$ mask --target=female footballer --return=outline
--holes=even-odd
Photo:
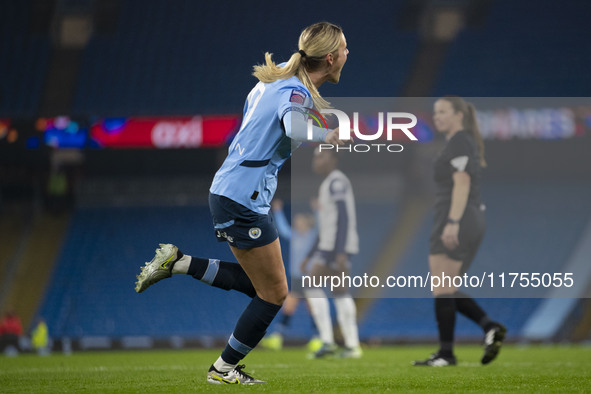
[[[212,259],[193,257],[183,253],[173,244],[161,244],[153,259],[143,267],[136,284],[136,292],[141,292],[153,284],[174,274],[188,274],[209,285],[228,290],[233,289],[247,294],[252,300],[239,318],[224,350],[210,368],[207,377],[208,382],[216,384],[256,384],[264,382],[248,375],[238,363],[258,344],[281,307],[288,292],[288,286],[277,231],[269,211],[271,201],[276,190],[278,171],[301,141],[307,141],[307,107],[325,108],[329,104],[319,95],[318,88],[325,82],[338,83],[348,52],[345,37],[341,28],[331,23],[321,22],[305,28],[299,37],[298,52],[293,53],[288,62],[278,65],[273,62],[270,53],[265,54],[265,64],[254,66],[253,74],[259,81],[247,96],[240,130],[230,145],[227,158],[215,175],[209,191],[209,204],[217,240],[227,242],[239,264]],[[313,141],[340,145],[345,143],[338,138],[338,129],[329,130],[313,127]]]
[[[444,134],[447,142],[444,148],[434,162],[434,178],[436,185],[435,213],[430,242],[429,267],[432,276],[440,276],[444,273],[450,276],[462,275],[469,267],[475,256],[483,237],[485,229],[485,212],[480,197],[480,183],[481,169],[486,166],[483,141],[479,129],[473,105],[459,97],[449,97],[439,98],[434,105],[434,123],[437,131]],[[435,315],[439,332],[440,349],[427,360],[413,362],[418,366],[447,366],[456,364],[453,348],[456,310],[481,326],[485,334],[485,351],[480,363],[487,364],[497,356],[506,332],[505,327],[499,323],[492,321],[474,300],[454,287],[441,286],[434,289],[435,303]]]

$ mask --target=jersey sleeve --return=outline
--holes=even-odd
[[[449,143],[449,165],[451,166],[452,172],[464,171],[470,174],[473,173],[474,166],[478,164],[475,155],[474,147],[464,134],[458,138],[452,138]]]
[[[310,105],[311,98],[308,91],[300,87],[287,86],[281,89],[279,97],[278,113],[279,119],[283,119],[286,114],[291,111],[295,111],[306,115],[306,107]]]
[[[281,89],[279,97],[278,114],[279,118],[283,125],[286,135],[291,138],[298,141],[305,142],[313,141],[318,142],[324,142],[328,131],[317,126],[312,125],[312,138],[308,140],[308,126],[307,122],[308,116],[308,108],[313,106],[312,100],[308,91],[300,87],[287,86]]]
[[[330,195],[333,201],[341,201],[345,200],[346,195],[348,187],[347,183],[342,179],[333,179],[329,186]]]

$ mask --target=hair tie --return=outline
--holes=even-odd
[[[302,57],[306,57],[307,56],[304,50],[300,50],[298,51],[299,53]]]

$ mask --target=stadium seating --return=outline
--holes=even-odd
[[[535,2],[527,1],[497,0],[491,3],[490,13],[486,18],[483,26],[465,29],[452,44],[434,90],[434,96],[450,94],[479,97],[492,96],[575,96],[587,96],[591,78],[585,66],[591,62],[591,54],[588,50],[588,36],[586,28],[588,4],[584,1],[570,1],[566,2],[544,1]]]
[[[191,336],[197,333],[201,335],[226,334],[230,332],[237,317],[248,301],[248,297],[235,293],[224,294],[223,313],[219,313],[215,300],[216,293],[189,277],[183,277],[164,282],[140,295],[134,292],[134,279],[144,261],[151,259],[158,242],[175,242],[189,253],[196,251],[204,255],[231,260],[228,248],[218,248],[210,228],[205,224],[211,221],[206,207],[190,208],[97,208],[79,209],[73,220],[57,268],[40,314],[47,317],[48,326],[54,335],[75,337],[100,335],[113,336],[138,335],[163,336],[178,335]]]
[[[233,292],[225,293],[201,284],[188,277],[179,277],[163,282],[139,295],[133,291],[133,279],[143,261],[149,260],[158,242],[175,242],[188,253],[234,260],[225,246],[216,244],[209,226],[209,213],[206,207],[176,207],[140,208],[82,208],[75,214],[43,307],[40,314],[46,317],[51,331],[57,335],[73,337],[99,335],[119,336],[142,335],[157,337],[176,335],[189,337],[202,336],[226,336],[231,330],[236,318],[248,301],[247,297]],[[520,272],[559,272],[591,214],[591,208],[581,202],[591,199],[590,186],[560,182],[523,185],[516,182],[495,183],[485,186],[488,215],[487,234],[476,261],[478,268],[493,272],[510,272],[518,266]],[[361,318],[360,331],[362,338],[410,339],[433,338],[437,331],[432,316],[432,301],[427,293],[425,298],[400,299],[378,298]],[[374,251],[356,257],[356,273],[362,273],[372,261],[396,215],[386,220],[379,220],[384,211],[380,206],[359,208],[365,212],[358,225],[365,230],[361,239],[361,250]],[[540,299],[482,299],[481,303],[491,316],[506,322],[512,336],[517,336]],[[426,217],[422,226],[393,274],[397,275],[414,272],[417,264],[426,265],[430,217]],[[301,306],[287,335],[301,338],[311,334],[310,322]],[[475,325],[458,323],[458,336],[476,337],[481,334]],[[556,192],[565,203],[564,209],[554,211],[549,209],[557,198]],[[561,227],[561,232],[551,231],[549,225]],[[218,305],[215,300],[218,294],[224,302]],[[219,305],[223,305],[224,314],[219,314]]]
[[[0,64],[0,91],[0,116],[20,117],[35,116],[37,112],[41,98],[43,85],[49,61],[50,49],[49,35],[30,34],[29,11],[28,2],[22,1],[2,1],[0,5],[0,13],[3,17],[0,26],[0,51],[3,55]]]
[[[97,30],[83,51],[71,116],[164,115],[222,113],[240,113],[246,94],[256,80],[249,76],[252,65],[262,62],[264,51],[273,51],[275,60],[283,62],[296,47],[300,28],[334,15],[335,2],[301,1],[287,13],[273,13],[273,2],[236,2],[231,8],[224,2],[121,0],[116,28],[108,31]],[[156,207],[108,207],[77,207],[39,314],[47,319],[50,331],[55,337],[194,336],[227,337],[249,298],[235,292],[221,293],[185,276],[166,281],[138,296],[133,290],[133,280],[143,261],[150,259],[158,242],[175,242],[186,252],[233,261],[227,247],[215,243],[206,206]],[[530,19],[532,2],[494,0],[482,26],[465,28],[452,44],[432,94],[437,95],[492,96],[589,95],[591,53],[588,49],[586,1],[557,2],[543,1]],[[591,187],[571,181],[526,182],[500,179],[485,184],[484,196],[489,208],[487,234],[475,264],[488,271],[505,272],[517,266],[520,272],[559,271],[591,215]],[[343,25],[351,52],[339,86],[322,86],[324,96],[391,96],[400,94],[420,41],[418,32],[402,32],[395,17],[405,1],[376,1],[361,9],[354,0],[338,1],[338,9],[344,10],[334,22]],[[33,34],[28,29],[29,1],[0,2],[0,14],[9,15],[0,26],[0,54],[10,54],[9,61],[0,61],[0,74],[11,78],[0,78],[0,115],[36,117],[51,53],[50,34]],[[427,293],[424,298],[376,299],[360,316],[360,332],[363,339],[411,339],[436,338],[431,299]],[[355,274],[371,263],[397,213],[383,220],[381,206],[367,207],[359,225],[364,228],[361,250],[372,251],[356,258]],[[490,314],[506,323],[512,338],[516,338],[539,299],[482,299],[482,304]],[[419,264],[426,266],[430,217],[426,217],[393,274],[409,273]],[[287,334],[301,339],[312,334],[306,311],[300,307]],[[458,336],[474,338],[481,335],[477,327],[458,320]],[[218,295],[224,297],[223,314],[215,301]],[[560,209],[553,209],[557,200],[562,202]],[[357,19],[369,20],[373,23],[359,23]]]
[[[75,214],[40,314],[46,318],[51,333],[59,337],[150,335],[154,337],[184,336],[188,337],[207,336],[225,337],[230,333],[237,318],[249,299],[242,294],[214,289],[187,277],[178,277],[162,282],[138,296],[133,289],[135,276],[143,262],[152,258],[153,251],[159,242],[173,242],[190,254],[235,261],[227,247],[216,242],[209,224],[211,220],[208,207],[193,207],[127,208],[81,208]],[[361,247],[366,250],[376,250],[391,222],[381,220],[382,226],[368,226],[376,221],[384,211],[375,206],[364,208],[365,216],[360,225],[372,230],[363,238]],[[305,337],[308,324],[296,325],[294,331],[300,336]],[[367,254],[367,260],[359,263],[371,262],[371,254]],[[288,249],[284,248],[284,255],[288,256]]]
[[[230,7],[218,2],[176,1],[172,4],[155,1],[125,0],[120,4],[115,31],[96,31],[84,50],[71,115],[95,115],[104,116],[240,112],[246,94],[254,82],[248,75],[253,64],[262,62],[264,51],[274,52],[276,60],[285,61],[296,45],[296,38],[301,27],[333,13],[333,3],[302,2],[289,13],[277,14],[272,11],[271,2],[263,2],[257,8],[243,2]],[[531,2],[493,1],[482,26],[465,28],[452,44],[433,91],[433,95],[456,94],[467,96],[515,95],[528,96],[584,95],[590,78],[585,67],[591,60],[585,41],[586,4],[583,0],[560,3],[545,1],[540,4],[535,18],[531,18]],[[323,86],[325,96],[391,96],[400,94],[419,44],[419,33],[401,30],[397,18],[405,2],[379,2],[351,13],[341,13],[335,21],[344,27],[351,52],[340,86]],[[38,109],[50,54],[50,34],[31,34],[29,25],[30,1],[2,2],[2,13],[8,16],[0,28],[0,50],[11,55],[11,61],[0,64],[0,73],[13,76],[3,79],[0,112],[15,116],[33,116]],[[356,2],[350,0],[338,3],[340,9],[353,8]],[[373,21],[371,25],[356,23],[360,18]]]
[[[114,16],[118,20],[113,30],[96,29],[83,53],[71,114],[78,116],[161,115],[240,112],[246,94],[254,82],[248,75],[253,64],[262,62],[264,51],[274,52],[277,61],[285,61],[296,45],[296,38],[302,26],[336,15],[334,22],[342,25],[347,35],[351,52],[339,86],[323,86],[324,96],[391,96],[400,94],[420,42],[419,33],[402,30],[398,19],[405,3],[376,1],[361,8],[352,0],[338,2],[339,11],[355,8],[355,12],[335,13],[335,2],[302,1],[288,13],[274,13],[271,1],[259,3],[256,8],[246,2],[227,7],[224,3],[181,0],[170,4],[157,1],[123,0]],[[492,4],[482,26],[464,28],[452,44],[433,91],[433,95],[454,94],[469,96],[515,95],[520,96],[586,96],[590,77],[586,67],[591,60],[586,41],[586,25],[587,5],[585,1],[553,2],[517,2],[509,0],[495,0]],[[31,17],[32,1],[2,2],[0,10],[3,15],[12,15],[0,25],[0,52],[10,54],[10,60],[0,63],[0,74],[12,76],[1,80],[0,113],[12,116],[35,116],[39,106],[51,53],[50,32],[32,32]],[[72,7],[78,3],[89,10],[89,1],[67,2]],[[361,19],[372,20],[371,24],[357,22]],[[532,19],[532,5],[537,8]]]
[[[272,2],[259,3],[257,7],[245,2],[236,3],[231,7],[219,2],[176,1],[172,4],[156,1],[124,0],[122,4],[118,26],[114,34],[96,34],[85,49],[73,109],[74,114],[107,116],[126,115],[163,115],[206,113],[235,113],[241,111],[246,95],[254,83],[254,78],[249,76],[253,65],[263,62],[266,50],[275,54],[274,59],[278,62],[286,61],[297,48],[297,37],[303,27],[333,14],[334,3],[303,1],[286,13],[273,13]],[[344,13],[334,22],[342,25],[348,37],[351,54],[339,86],[323,86],[324,96],[391,96],[399,93],[418,41],[418,34],[398,31],[394,17],[401,2],[390,4],[380,2],[379,7],[363,7],[360,12],[367,13],[366,17],[374,22],[370,25],[357,23],[358,13]],[[367,45],[363,38],[373,34],[378,42],[388,42],[387,47],[377,50],[374,45]],[[358,4],[350,0],[339,2],[338,7],[346,9]],[[372,62],[371,73],[367,73],[368,62]],[[364,74],[364,79],[355,77]]]

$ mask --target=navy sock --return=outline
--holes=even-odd
[[[251,281],[238,263],[227,262],[214,259],[208,259],[192,257],[188,272],[188,274],[201,281],[212,286],[226,290],[235,290],[243,293],[252,298],[256,293]]]
[[[317,336],[319,335],[319,332],[316,324],[314,319],[310,314],[310,318],[312,331],[316,337]]]
[[[277,329],[279,333],[283,333],[288,327],[290,323],[292,315],[287,314],[283,313],[280,318],[279,321],[279,323]]]
[[[439,334],[440,348],[439,353],[443,356],[453,356],[453,347],[455,323],[456,301],[453,295],[443,295],[435,297],[435,311]]]
[[[256,295],[243,312],[236,325],[234,331],[221,355],[222,359],[227,363],[232,364],[236,364],[248,354],[259,342],[264,336],[268,327],[282,306],[273,304],[263,300]]]
[[[475,301],[475,300],[464,293],[460,292],[456,292],[456,307],[457,311],[461,313],[482,327],[485,332],[492,323],[484,311]]]

